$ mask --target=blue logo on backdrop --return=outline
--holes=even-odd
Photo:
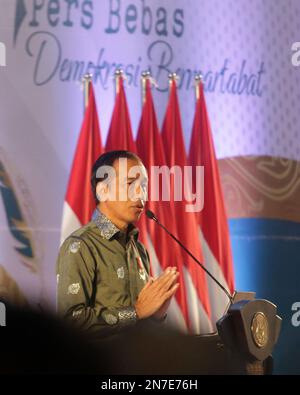
[[[16,44],[18,33],[24,19],[27,13],[24,2],[24,0],[17,0],[15,16],[14,36],[14,45]]]
[[[205,90],[209,92],[218,92],[224,94],[257,96],[261,97],[263,93],[263,77],[266,72],[264,61],[260,62],[258,68],[251,72],[246,59],[242,60],[240,65],[234,69],[231,60],[227,58],[222,60],[215,70],[207,70],[184,68],[175,65],[176,60],[173,48],[168,39],[179,40],[184,37],[185,29],[185,19],[184,8],[168,8],[153,6],[149,0],[107,0],[106,4],[90,0],[32,0],[29,7],[25,0],[16,0],[16,7],[14,37],[14,44],[16,45],[21,28],[28,14],[28,27],[34,29],[25,42],[26,53],[34,59],[33,80],[37,86],[45,85],[55,78],[63,82],[79,81],[85,73],[93,74],[94,83],[99,83],[103,89],[108,89],[113,75],[117,68],[122,68],[127,76],[128,84],[138,87],[140,82],[140,75],[142,70],[149,69],[159,85],[159,90],[163,92],[168,91],[168,74],[175,71],[180,77],[178,88],[188,90],[194,88],[194,75],[202,73],[205,83]],[[64,56],[62,42],[54,32],[55,27],[72,28],[90,30],[96,24],[94,15],[100,15],[100,11],[96,12],[95,8],[101,6],[106,13],[103,34],[109,35],[126,34],[130,36],[137,35],[156,37],[147,47],[144,55],[137,56],[135,60],[125,64],[107,57],[105,47],[100,48],[94,59],[72,59]],[[38,30],[42,21],[48,25],[49,29]]]

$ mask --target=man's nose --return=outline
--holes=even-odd
[[[146,188],[141,188],[143,187],[139,186],[139,190],[138,193],[139,193],[141,198],[139,199],[141,200],[144,205],[147,199],[147,194],[148,192]]]

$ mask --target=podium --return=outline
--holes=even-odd
[[[250,292],[235,292],[221,319],[216,322],[217,332],[208,334],[194,335],[184,335],[159,325],[148,327],[146,322],[141,321],[139,326],[135,327],[132,333],[128,333],[117,341],[113,339],[113,345],[117,352],[118,366],[114,361],[114,367],[123,374],[133,374],[186,375],[263,375],[272,374],[273,368],[272,352],[279,336],[281,324],[281,319],[277,314],[277,307],[272,303],[266,300],[255,299],[255,294]],[[122,357],[120,354],[120,348],[124,353]]]
[[[198,339],[200,347],[207,355],[210,354],[210,359],[215,361],[207,365],[204,373],[213,374],[272,374],[273,366],[272,351],[278,339],[281,327],[281,319],[277,314],[277,307],[269,301],[265,300],[255,299],[255,293],[249,292],[235,292],[232,301],[228,307],[223,317],[216,322],[217,333],[209,335],[199,335]]]
[[[269,301],[256,299],[254,293],[235,293],[222,318],[217,321],[217,332],[203,335],[191,335],[184,334],[161,323],[156,323],[151,320],[141,320],[135,325],[102,340],[98,344],[100,348],[98,354],[105,355],[104,363],[101,367],[102,374],[147,375],[232,375],[242,374],[246,375],[255,374],[264,375],[272,373],[273,366],[272,351],[278,339],[281,325],[281,319],[277,314],[277,307]]]

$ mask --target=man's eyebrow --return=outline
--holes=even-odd
[[[126,176],[125,175],[124,180],[128,181],[132,181],[140,178],[143,179],[148,179],[148,176],[146,175],[142,175],[141,173],[137,173],[136,177],[130,176],[132,177],[128,177]]]
[[[125,178],[129,181],[134,180],[140,177],[139,176],[138,174],[136,177],[127,177]]]

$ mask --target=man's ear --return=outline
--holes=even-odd
[[[96,195],[99,202],[103,202],[107,200],[108,200],[109,194],[109,188],[108,184],[104,181],[100,182],[98,182],[96,186]]]

